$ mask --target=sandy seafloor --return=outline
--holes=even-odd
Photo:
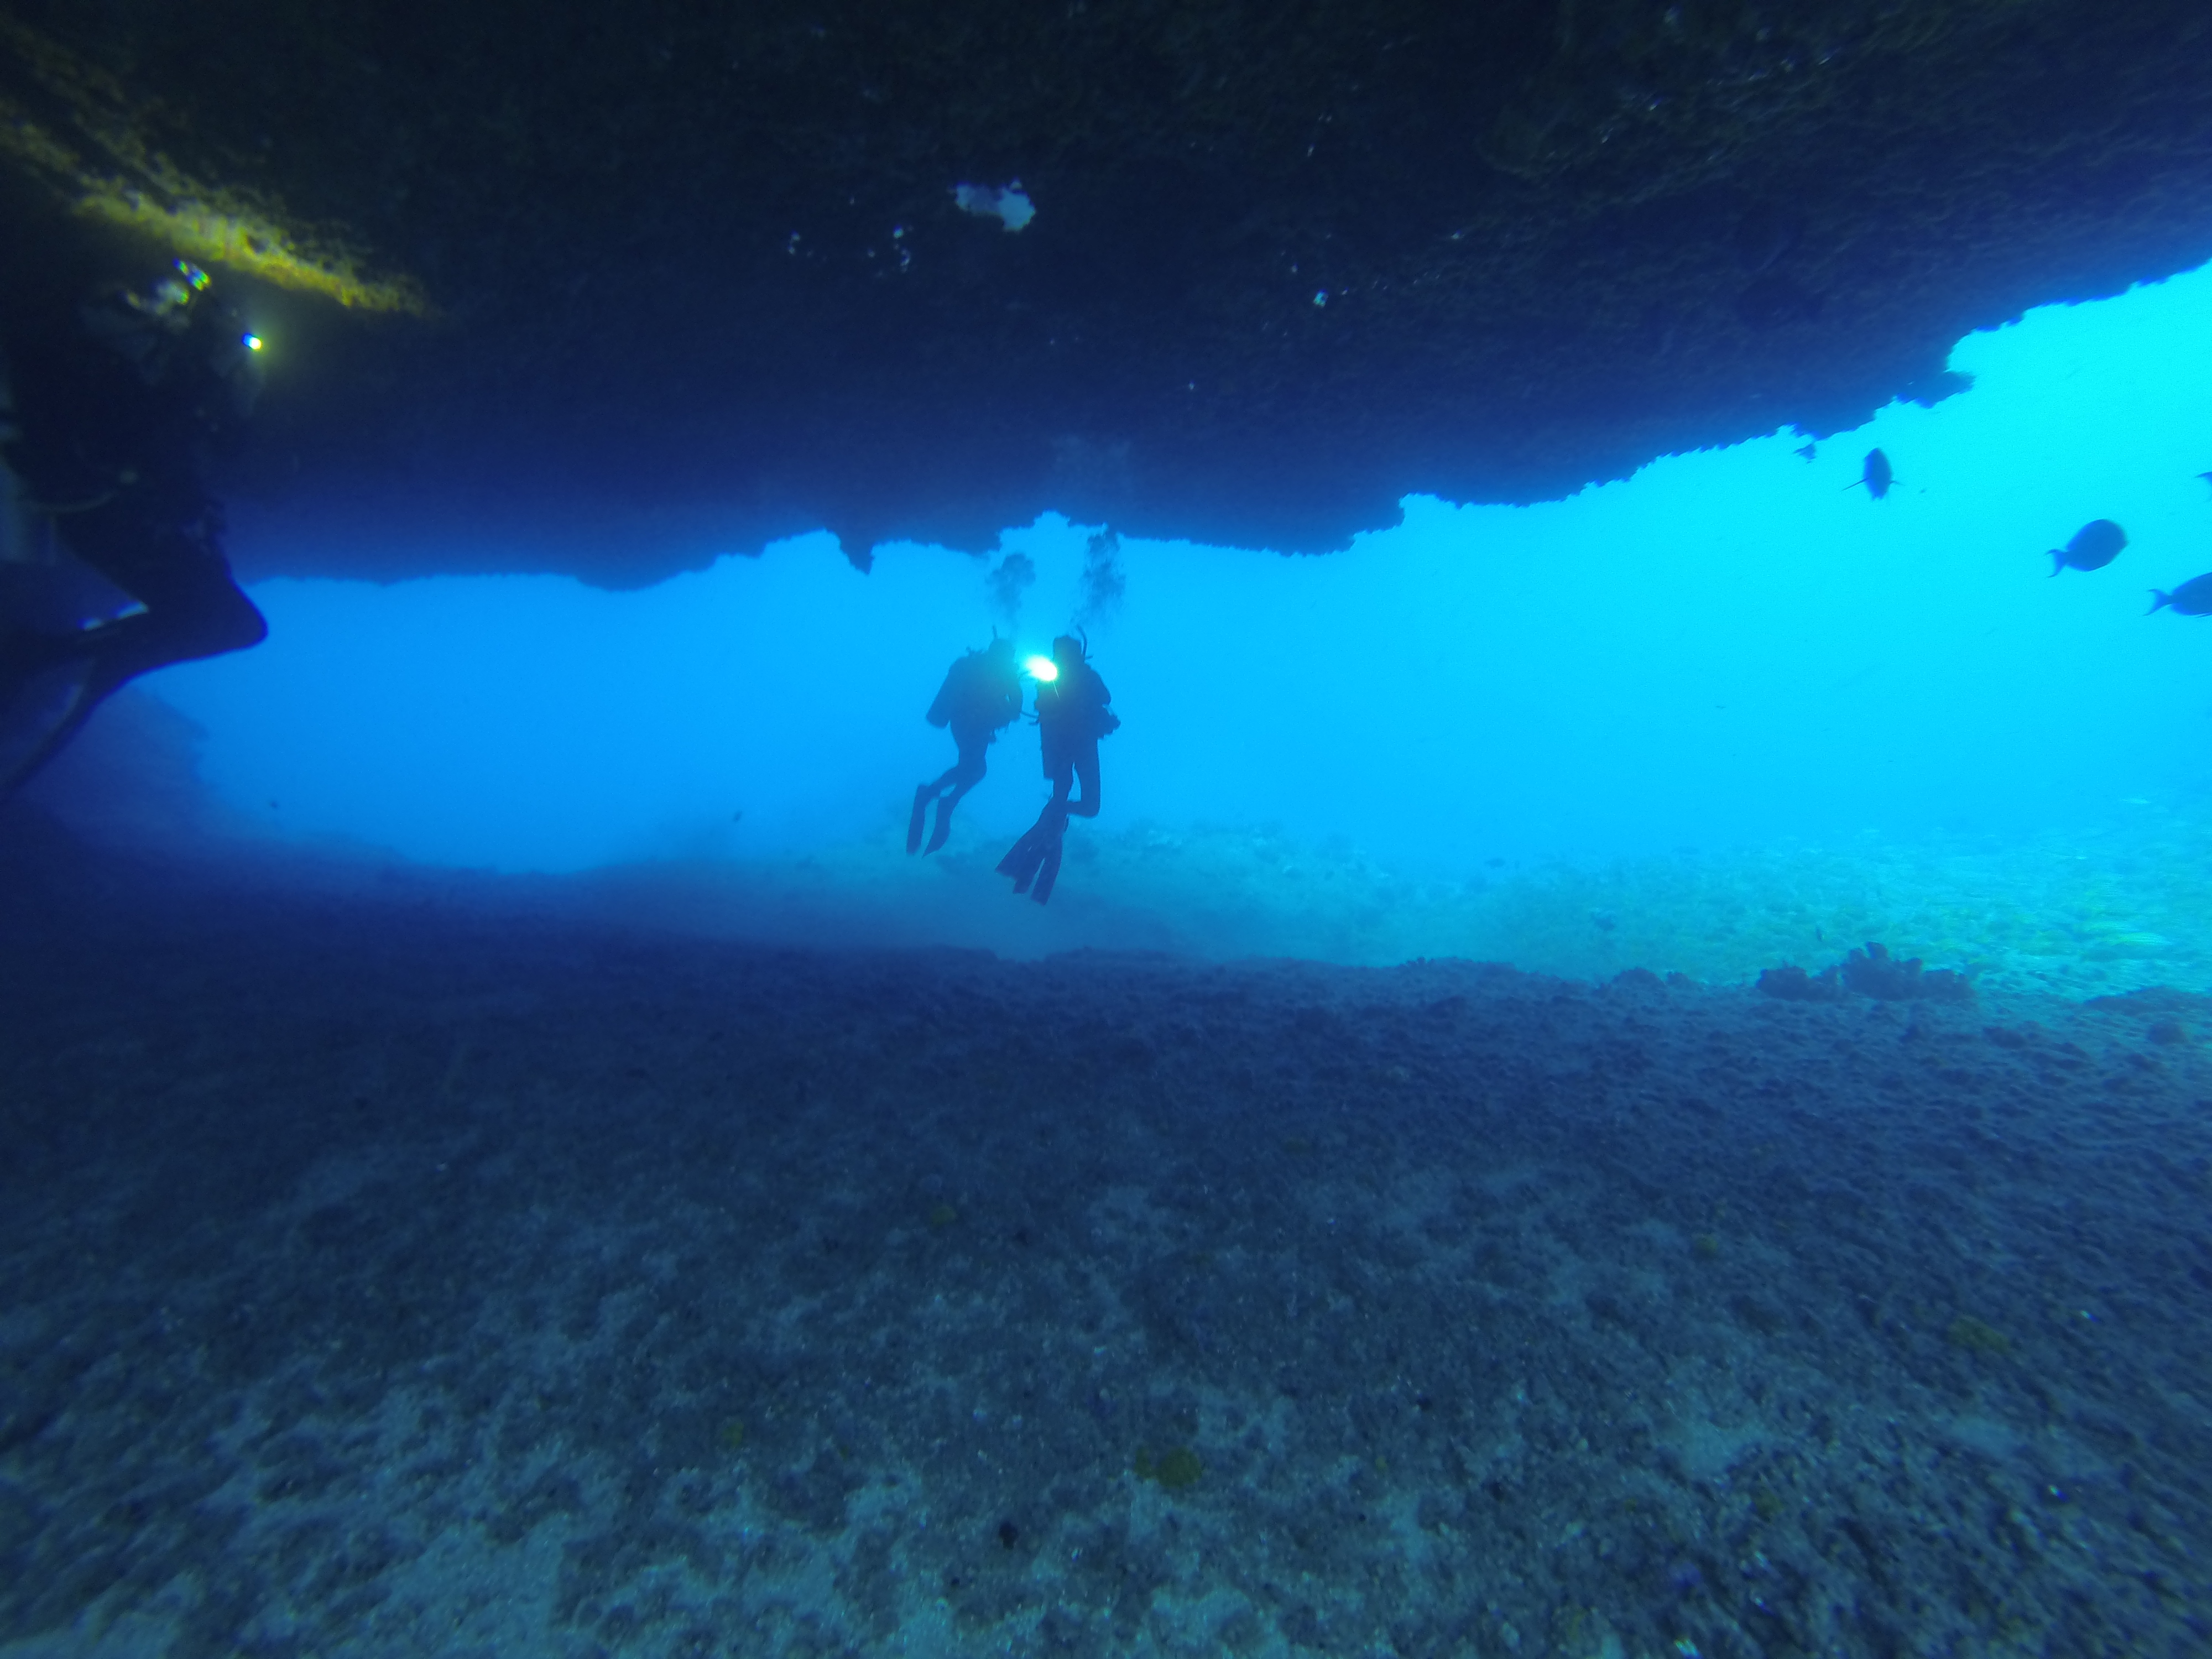
[[[1557,979],[1455,960],[1370,969],[1087,951],[1024,962],[953,950],[806,951],[547,915],[395,878],[377,895],[94,851],[23,809],[0,820],[0,1653],[30,1655],[2177,1655],[2212,1648],[2212,998],[2136,986],[2092,1002],[2015,982],[1977,1001],[1782,1002],[1740,984]]]

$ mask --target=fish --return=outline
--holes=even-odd
[[[1865,486],[1872,498],[1878,500],[1886,495],[1895,479],[1889,459],[1879,447],[1868,452],[1864,460],[1862,477],[1845,489]]]
[[[2084,525],[2063,549],[2049,550],[2053,562],[2052,577],[2069,567],[2086,572],[2100,568],[2110,563],[2128,544],[2124,530],[2114,520],[2099,519]]]
[[[1817,441],[1809,441],[1792,452],[1809,463],[1814,460],[1817,455]]]
[[[2171,608],[2179,614],[2192,616],[2212,616],[2212,572],[2184,582],[2170,592],[2152,589],[2153,603],[2148,614],[2162,608]]]

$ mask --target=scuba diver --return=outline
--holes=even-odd
[[[988,750],[1000,731],[1022,715],[1023,693],[1013,641],[994,634],[990,644],[981,650],[969,651],[953,663],[925,717],[931,725],[950,730],[958,749],[956,764],[935,780],[916,788],[908,830],[907,852],[937,852],[945,845],[954,810],[962,798],[985,778]],[[939,803],[935,825],[924,850],[921,836],[931,802]]]
[[[0,538],[0,802],[6,799],[65,746],[106,698],[136,677],[167,665],[252,647],[266,637],[266,622],[234,581],[221,547],[222,508],[200,482],[204,459],[240,429],[259,390],[258,340],[211,294],[208,273],[180,258],[143,287],[109,286],[81,304],[82,289],[59,294],[49,276],[42,301],[12,282],[0,319],[0,458],[9,475],[0,503],[14,520]],[[61,556],[66,553],[142,608],[116,617],[117,599]]]
[[[1034,826],[1024,834],[997,866],[998,872],[1012,878],[1015,894],[1027,893],[1039,905],[1049,901],[1060,865],[1066,828],[1071,816],[1096,817],[1100,809],[1099,741],[1117,729],[1121,722],[1109,707],[1111,693],[1089,661],[1084,643],[1065,635],[1054,641],[1049,674],[1039,671],[1036,715],[1039,730],[1044,775],[1053,784],[1053,795]],[[1080,795],[1071,793],[1079,781]]]

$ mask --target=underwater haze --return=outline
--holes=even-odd
[[[2212,618],[2150,605],[2212,568],[2212,270],[1962,340],[1960,393],[1814,441],[1789,431],[1530,507],[1406,501],[1402,522],[1323,557],[1146,540],[1054,518],[1008,529],[991,557],[890,544],[863,574],[827,535],[696,552],[690,574],[629,592],[544,575],[253,584],[270,638],[116,697],[0,828],[0,1659],[2202,1659],[2212,1622]],[[1036,728],[1009,728],[941,852],[906,851],[909,807],[954,748],[924,717],[952,660],[1003,629],[1030,653],[1074,627],[1113,695],[1100,815],[1075,820],[1049,903],[1017,894],[995,866],[1046,798]],[[246,572],[317,550],[246,514],[233,549]],[[514,550],[453,545],[454,565],[514,564]]]
[[[2100,302],[2046,307],[1955,349],[1972,389],[1808,444],[1800,434],[1653,462],[1632,478],[1528,508],[1407,501],[1402,523],[1324,558],[1121,538],[1103,592],[1085,585],[1094,527],[1051,519],[1007,531],[992,559],[892,544],[861,574],[823,534],[756,549],[702,550],[706,568],[644,592],[605,592],[557,576],[446,578],[386,586],[282,579],[253,588],[273,627],[265,647],[161,674],[152,690],[201,727],[199,772],[252,835],[507,873],[623,872],[615,908],[770,937],[981,944],[1020,955],[1089,943],[1367,961],[1465,954],[1583,974],[1634,965],[1746,979],[1776,950],[1813,952],[1835,926],[1906,925],[1932,963],[2104,989],[2135,977],[2203,984],[2212,963],[2197,883],[2212,761],[2212,623],[2148,605],[2212,564],[2212,274],[2199,270]],[[1003,733],[943,856],[908,860],[900,842],[913,787],[951,763],[951,742],[921,719],[951,658],[1006,630],[1032,652],[1079,623],[1125,724],[1103,747],[1104,814],[1072,831],[1071,868],[1048,914],[1017,902],[990,866],[1045,799],[1033,727]],[[2050,551],[2099,518],[2124,526],[2128,546],[2104,568],[2053,575]],[[994,602],[991,574],[1016,555],[1036,571],[1012,611]],[[1896,471],[1882,499],[1851,483],[1877,447]],[[2018,914],[2032,902],[2045,920],[2075,904],[2069,938]]]

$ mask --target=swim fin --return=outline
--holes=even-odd
[[[93,663],[81,677],[52,684],[48,706],[33,712],[34,719],[51,721],[42,734],[20,728],[20,720],[0,727],[0,805],[8,801],[64,748],[106,699],[125,683],[121,678],[102,673],[100,664]]]
[[[1054,887],[1060,866],[1064,841],[1064,825],[1061,831],[1052,836],[1045,848],[1030,892],[1030,899],[1041,906],[1048,901]]]
[[[1013,878],[1013,892],[1018,895],[1027,892],[1045,856],[1046,836],[1042,826],[1034,826],[1021,836],[996,866],[998,872]]]
[[[949,797],[939,801],[934,828],[924,849],[926,853],[933,854],[942,850],[949,837],[954,803]]]
[[[932,785],[925,784],[917,787],[907,832],[906,850],[910,855],[921,850],[928,805],[937,793]]]
[[[1040,846],[1024,849],[1018,862],[1011,856],[1003,872],[1013,877],[1012,892],[1018,896],[1028,893],[1044,859],[1043,848]]]

